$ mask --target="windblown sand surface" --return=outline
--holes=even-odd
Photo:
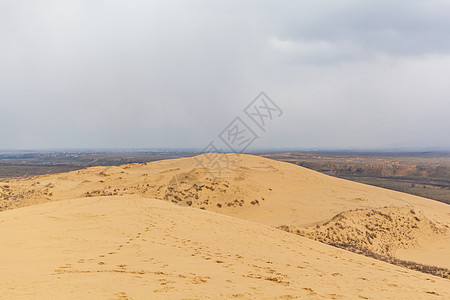
[[[30,295],[46,285],[56,295],[72,291],[75,296],[91,291],[92,295],[115,297],[127,295],[139,298],[154,292],[158,297],[193,298],[240,295],[250,298],[313,295],[331,298],[343,295],[353,297],[382,298],[395,295],[404,298],[442,297],[450,292],[450,281],[378,261],[272,228],[280,226],[315,240],[353,250],[450,269],[450,206],[427,199],[335,178],[294,165],[248,155],[229,154],[217,156],[222,165],[229,164],[225,170],[215,164],[208,164],[209,155],[141,164],[133,164],[116,167],[97,167],[66,173],[0,182],[0,212],[1,236],[0,253],[7,253],[7,268],[0,270],[0,276],[10,283],[2,287],[7,295],[25,295],[20,292],[29,291]],[[76,287],[83,283],[91,287],[83,291]]]
[[[0,296],[8,298],[138,298],[177,298],[181,299],[220,298],[277,298],[288,299],[308,296],[337,299],[344,297],[370,299],[402,298],[417,299],[423,298],[448,299],[450,295],[448,280],[405,269],[332,247],[260,224],[218,214],[175,205],[165,201],[128,197],[95,197],[89,198],[66,200],[4,212],[0,214],[0,252],[2,256],[2,267],[0,273]]]

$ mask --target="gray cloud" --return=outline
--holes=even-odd
[[[448,16],[450,5],[449,1],[419,1],[348,1],[330,2],[316,1],[315,5],[307,1],[296,2],[295,9],[290,8],[282,11],[280,19],[287,20],[280,31],[280,37],[287,39],[293,39],[308,40],[312,42],[327,41],[339,44],[352,44],[369,53],[379,53],[397,55],[448,54],[450,50],[449,30],[450,20]]]
[[[448,136],[450,104],[450,88],[447,82],[450,75],[450,4],[446,1],[231,1],[40,1],[35,3],[7,0],[0,3],[0,126],[3,130],[0,148],[187,147],[203,147],[221,131],[263,89],[286,111],[282,118],[271,124],[269,130],[255,143],[253,147],[358,148],[409,147],[413,148],[450,147]]]

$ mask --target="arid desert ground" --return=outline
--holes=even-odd
[[[198,162],[210,161],[210,153],[199,156],[109,167],[93,167],[65,173],[4,180],[0,182],[0,298],[11,299],[87,298],[124,299],[224,299],[229,298],[258,299],[292,299],[301,298],[336,299],[450,299],[450,206],[444,203],[329,176],[303,167],[256,156],[239,154],[218,154],[215,158],[226,164],[226,168]]]

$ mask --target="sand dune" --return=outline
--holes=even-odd
[[[278,230],[268,226],[214,213],[176,205],[164,201],[131,197],[116,197],[94,197],[66,200],[7,211],[0,213],[0,251],[2,258],[2,267],[0,271],[0,296],[8,298],[111,298],[127,299],[154,298],[162,299],[235,298],[271,298],[290,299],[302,297],[325,298],[382,299],[399,297],[413,299],[446,299],[450,297],[449,281],[444,279],[395,266],[319,243],[312,240]]]
[[[282,220],[296,226],[305,226],[327,221],[337,214],[349,210],[364,208],[378,208],[386,206],[411,207],[421,211],[438,223],[449,224],[450,206],[418,197],[331,177],[299,166],[250,155],[229,154],[224,156],[229,162],[229,169],[221,170],[212,165],[204,169],[197,163],[204,156],[160,161],[143,164],[133,164],[116,167],[95,167],[67,173],[4,181],[0,186],[0,210],[14,208],[56,200],[90,196],[127,195],[136,195],[168,200],[183,205],[189,205],[244,218],[275,226]]]
[[[199,218],[217,218],[269,230],[275,234],[271,243],[278,239],[293,241],[301,248],[305,243],[319,247],[324,255],[330,255],[337,259],[346,253],[351,258],[336,263],[339,269],[356,259],[362,259],[360,266],[374,262],[364,257],[305,239],[291,233],[277,233],[265,226],[280,227],[313,239],[360,253],[369,253],[393,260],[408,260],[416,264],[436,266],[440,268],[450,268],[450,206],[436,201],[331,177],[299,166],[248,155],[229,154],[217,156],[220,160],[228,162],[228,169],[223,169],[214,164],[204,164],[209,155],[139,164],[132,164],[115,167],[95,167],[67,173],[4,181],[0,183],[0,208],[2,217],[18,214],[29,211],[29,215],[48,213],[59,205],[68,206],[60,208],[69,212],[76,203],[83,203],[88,215],[95,215],[100,227],[109,226],[116,229],[99,233],[97,241],[85,240],[85,250],[91,242],[93,252],[111,244],[108,237],[115,239],[116,231],[123,232],[142,217],[132,220],[132,213],[123,215],[124,220],[115,224],[111,218],[106,226],[102,220],[110,215],[109,205],[125,205],[122,209],[128,209],[125,203],[151,203],[167,207],[180,214],[195,214],[196,221],[184,225],[192,230],[208,230],[195,224]],[[283,242],[274,249],[261,243],[258,250],[250,255],[255,256],[278,252],[285,254]],[[80,220],[71,217],[71,221],[83,223],[69,224],[79,235],[83,229],[90,230],[90,220],[81,218],[86,213],[80,213]],[[254,237],[242,237],[239,243],[246,249],[254,246],[252,239],[263,238],[253,231]],[[215,231],[238,236],[247,230],[228,229],[228,225]],[[213,247],[220,237],[201,231],[206,236],[204,242]],[[311,287],[304,287],[324,296],[334,293],[332,288],[317,292],[322,283]],[[329,273],[325,267],[306,282],[314,283],[312,278],[327,277]],[[262,296],[258,294],[249,294],[247,279],[242,279],[242,295]],[[400,273],[427,276],[402,268],[390,266]],[[235,283],[215,294],[228,297],[229,289],[239,283]],[[25,207],[37,204],[75,198],[83,199],[51,203],[41,206]],[[413,284],[397,283],[402,293],[407,291]],[[293,282],[300,282],[292,269],[286,273]],[[24,229],[40,222],[31,221],[16,225]],[[283,296],[277,292],[280,285],[274,285],[273,295],[268,292],[268,297]],[[117,276],[116,271],[98,271],[103,276]],[[369,282],[380,281],[383,291],[389,285],[386,281],[370,279]],[[62,221],[48,226],[62,226],[64,217],[55,217],[55,221]],[[356,290],[346,290],[345,295],[358,296]],[[268,284],[266,280],[258,280],[262,284],[255,289],[261,289]],[[159,204],[143,198],[164,200]],[[133,250],[123,257],[132,260]],[[335,285],[345,282],[333,277]],[[353,278],[353,285],[360,287],[360,282]],[[435,275],[447,277],[445,270]],[[199,295],[195,287],[191,287],[193,295]],[[155,254],[153,259],[160,258],[161,251]],[[177,241],[181,238],[178,233],[173,235]],[[234,217],[230,219],[211,212]],[[290,289],[293,295],[299,295],[298,291]],[[256,277],[272,277],[257,273]],[[72,259],[72,254],[60,259]],[[176,284],[175,290],[185,290]],[[285,280],[279,276],[272,281]],[[285,264],[282,255],[277,258]],[[449,280],[443,283],[449,289]],[[440,281],[438,277],[425,277]],[[26,245],[23,240],[16,245]],[[109,207],[99,208],[100,203]],[[283,286],[283,293],[290,294]],[[200,208],[207,211],[191,209]],[[249,223],[237,219],[254,222]]]

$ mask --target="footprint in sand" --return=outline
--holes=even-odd
[[[120,299],[130,299],[127,294],[126,292],[118,292],[114,294],[116,295],[115,296],[119,297],[117,298]]]

